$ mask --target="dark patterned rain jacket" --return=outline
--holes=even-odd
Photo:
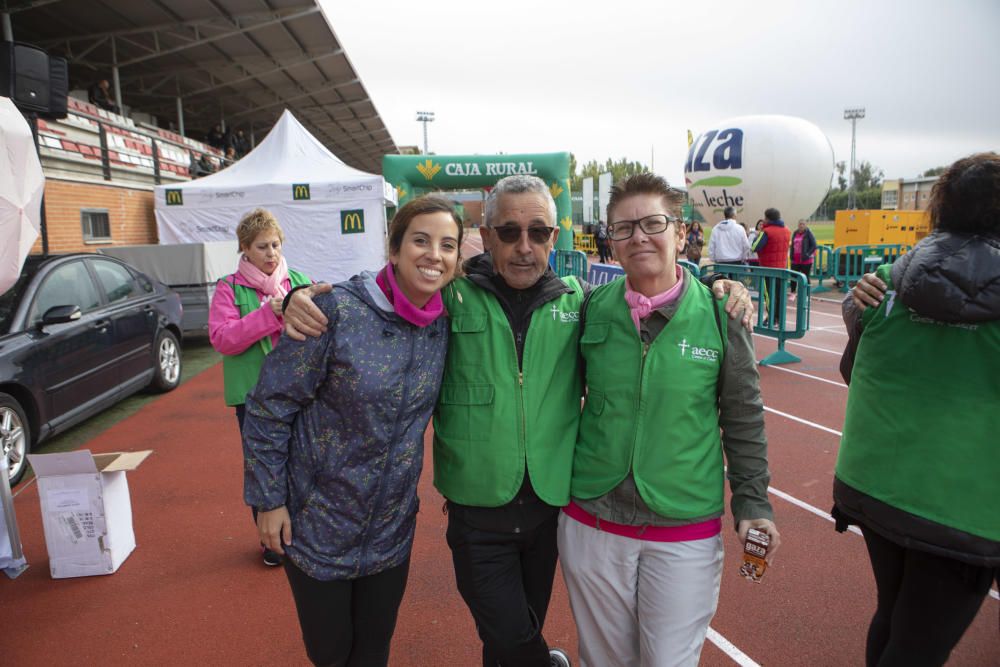
[[[329,319],[328,332],[301,343],[283,337],[263,365],[258,384],[247,397],[244,439],[246,503],[264,511],[286,505],[292,518],[292,544],[284,549],[295,565],[317,580],[351,579],[380,572],[401,564],[410,555],[418,506],[417,485],[423,462],[423,435],[438,396],[448,339],[447,320],[443,317],[421,329],[398,317],[374,281],[374,274],[367,273],[335,286],[332,293],[316,297],[315,302]]]

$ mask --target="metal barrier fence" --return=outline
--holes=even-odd
[[[785,340],[802,338],[809,327],[810,284],[802,273],[789,270],[740,265],[709,265],[702,267],[702,273],[725,273],[733,279],[745,282],[758,303],[757,318],[754,328],[754,333],[778,339],[778,350],[759,361],[759,365],[774,365],[802,361],[784,349]],[[788,323],[788,286],[793,283],[797,286],[798,296],[794,304],[794,322]]]
[[[677,264],[685,268],[692,273],[695,278],[699,278],[702,274],[703,275],[699,264],[697,264],[688,260],[677,260]]]
[[[893,262],[901,255],[909,250],[909,246],[902,244],[880,244],[878,245],[864,245],[844,246],[835,249],[832,260],[833,271],[832,276],[840,286],[842,292],[846,292],[850,289],[850,285],[857,282],[866,273],[874,272],[880,265]]]
[[[584,234],[574,234],[574,248],[575,250],[590,254],[597,254],[598,250],[597,249],[595,237],[593,234]]]
[[[555,272],[559,277],[563,277],[573,275],[582,281],[586,281],[588,277],[588,263],[586,254],[576,250],[553,250],[550,254],[549,262]]]
[[[823,281],[827,279],[833,278],[834,266],[834,250],[831,246],[825,245],[819,245],[814,253],[813,270],[812,274],[817,280],[817,285],[811,292],[816,293],[828,292],[832,289],[823,285]]]

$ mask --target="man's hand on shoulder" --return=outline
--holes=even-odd
[[[306,340],[307,336],[318,337],[325,332],[329,320],[315,304],[312,299],[318,295],[331,292],[333,287],[327,283],[318,283],[307,287],[299,289],[290,294],[288,302],[283,315],[285,333],[293,340],[302,341]]]
[[[730,318],[741,322],[748,331],[752,332],[755,308],[748,289],[742,282],[726,279],[718,279],[713,282],[711,288],[716,299],[723,299],[727,293],[730,297],[725,309]]]

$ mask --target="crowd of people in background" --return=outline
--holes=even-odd
[[[192,178],[197,178],[211,174],[234,163],[246,155],[251,149],[250,141],[241,127],[234,132],[227,128],[224,132],[221,124],[217,124],[207,133],[205,143],[223,153],[223,157],[210,156],[206,153],[191,152],[189,171]]]

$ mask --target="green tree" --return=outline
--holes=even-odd
[[[927,170],[922,173],[921,176],[922,177],[940,176],[947,170],[947,166],[939,166]]]
[[[874,188],[880,188],[884,173],[882,169],[876,167],[867,161],[863,161],[858,164],[854,170],[854,186],[857,192]]]
[[[591,177],[595,179],[595,189],[598,176],[602,173],[611,173],[613,183],[629,176],[650,171],[649,167],[638,161],[630,161],[623,157],[616,161],[609,158],[602,163],[592,160],[578,168],[581,172],[577,173],[578,164],[574,155],[571,154],[570,164],[571,172],[571,187],[574,192],[580,192],[582,188],[582,182],[584,178]]]
[[[846,176],[846,164],[844,161],[840,161],[835,164],[835,168],[837,175],[838,189],[841,191],[846,191],[848,184]]]

